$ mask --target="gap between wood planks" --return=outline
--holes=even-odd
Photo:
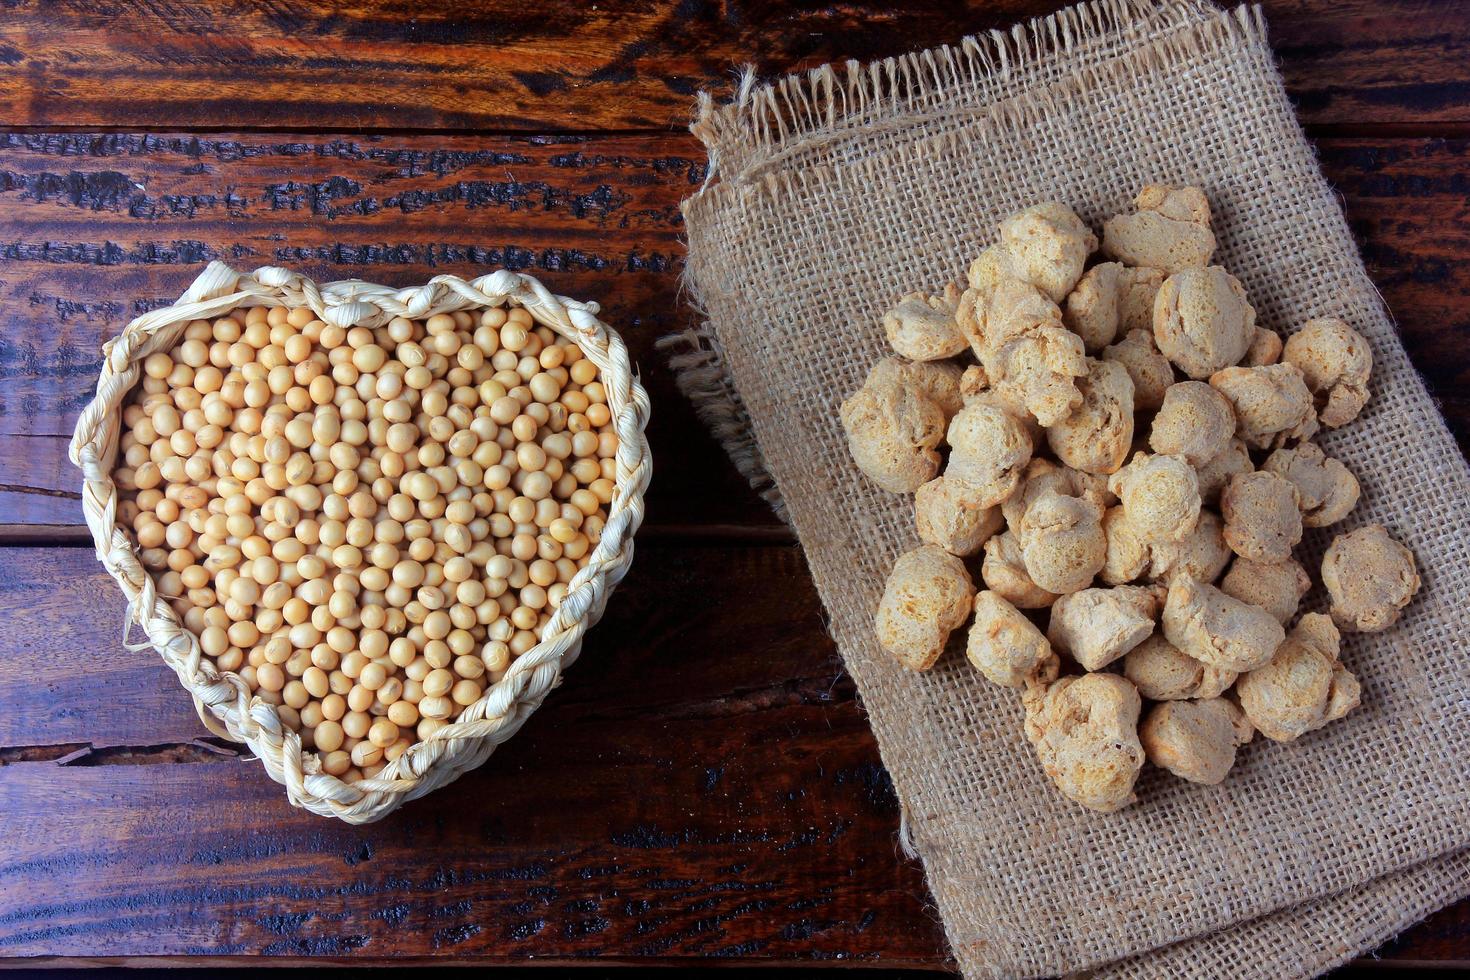
[[[50,763],[63,767],[94,767],[98,766],[200,763],[252,760],[254,756],[246,746],[213,736],[202,736],[191,741],[144,745],[112,745],[99,747],[89,743],[71,743],[0,747],[0,767],[28,763]]]
[[[930,980],[940,975],[954,976],[956,968],[949,962],[899,956],[876,961],[856,959],[804,960],[787,957],[769,961],[754,961],[735,955],[715,957],[692,955],[653,957],[653,974],[665,980],[689,980],[690,976],[706,977],[713,969],[721,980],[778,980],[782,977],[799,977],[814,971],[834,975],[843,970],[861,970],[885,980]],[[436,973],[466,967],[493,968],[497,980],[547,980],[557,968],[592,975],[601,967],[650,970],[651,960],[634,955],[585,957],[533,956],[535,966],[507,965],[501,960],[415,956],[399,958],[366,956],[325,962],[321,957],[270,954],[267,966],[273,969],[307,967],[436,968]],[[161,955],[157,956],[41,956],[24,958],[24,966],[60,970],[105,968],[193,970],[263,966],[260,955]],[[1395,960],[1366,966],[1383,968],[1404,966],[1451,967],[1457,964],[1440,960]],[[1342,969],[1342,976],[1370,975],[1356,963]]]
[[[611,129],[561,129],[525,130],[498,128],[470,129],[458,127],[358,127],[344,126],[329,128],[282,125],[234,125],[227,127],[208,125],[61,125],[17,124],[0,120],[0,133],[29,134],[175,134],[201,136],[222,134],[260,136],[276,135],[321,138],[327,135],[368,138],[459,137],[526,140],[683,137],[689,132],[684,125]],[[1302,128],[1311,139],[1400,138],[1405,139],[1470,138],[1470,119],[1465,120],[1349,123],[1305,123]]]

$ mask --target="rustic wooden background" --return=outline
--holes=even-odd
[[[848,56],[865,60],[999,26],[1060,6],[1048,0],[800,5],[771,2],[364,2],[333,11],[303,2],[8,0],[0,17],[0,566],[0,955],[49,962],[198,962],[263,953],[276,957],[505,963],[557,961],[795,964],[835,960],[887,966],[947,968],[941,934],[918,868],[895,853],[895,799],[793,540],[731,468],[674,389],[652,341],[686,323],[676,284],[683,257],[678,203],[703,177],[703,153],[682,127],[695,90],[728,85],[733,65],[751,61],[768,75]],[[497,265],[534,272],[560,292],[599,301],[627,338],[654,398],[655,480],[635,568],[558,695],[485,768],[381,823],[361,830],[293,811],[255,763],[205,732],[161,662],[123,646],[123,604],[92,555],[64,445],[99,367],[98,345],[140,311],[169,303],[210,259],[294,266],[313,276],[414,284],[439,271],[471,275]],[[1470,4],[1285,0],[1265,4],[1285,79],[1415,360],[1465,447],[1470,418]],[[1396,965],[1470,963],[1470,904],[1461,903],[1408,932],[1377,955]]]

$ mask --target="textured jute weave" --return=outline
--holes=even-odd
[[[694,129],[710,150],[711,182],[686,202],[689,293],[708,321],[673,345],[682,384],[742,469],[795,526],[847,667],[857,682],[958,962],[968,976],[1049,974],[1088,970],[1115,976],[1309,976],[1341,962],[1470,891],[1470,601],[1470,472],[1405,353],[1284,93],[1257,9],[1114,1],[1078,7],[1030,25],[878,65],[829,68],[760,88],[747,80],[729,105],[703,99]],[[1415,550],[1424,587],[1400,624],[1385,634],[1348,636],[1342,657],[1363,681],[1363,706],[1346,719],[1287,746],[1256,739],[1221,787],[1199,787],[1146,767],[1135,806],[1104,816],[1067,803],[1047,781],[1023,737],[1017,693],[987,684],[954,649],[927,675],[903,672],[873,639],[872,616],[893,559],[916,544],[910,499],[878,491],[850,464],[836,410],[885,347],[878,316],[904,292],[959,278],[1005,215],[1039,200],[1061,199],[1098,227],[1149,181],[1201,184],[1214,205],[1220,262],[1244,281],[1261,322],[1288,334],[1312,316],[1340,315],[1370,338],[1376,358],[1370,405],[1357,422],[1320,440],[1361,478],[1363,502],[1339,531],[1376,520]],[[1315,573],[1329,535],[1317,532],[1300,557]],[[1307,608],[1322,608],[1320,585]]]

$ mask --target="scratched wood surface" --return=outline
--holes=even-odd
[[[207,127],[286,126],[316,129],[333,119],[355,128],[508,129],[522,131],[663,129],[681,124],[697,89],[727,83],[733,66],[751,63],[764,74],[803,69],[834,60],[870,60],[901,53],[930,38],[937,42],[1008,26],[1063,5],[1051,0],[934,0],[905,4],[860,0],[834,5],[802,5],[765,0],[706,0],[525,3],[521,0],[490,0],[470,5],[444,0],[375,0],[346,6],[282,0],[266,5],[235,0],[98,3],[93,0],[9,0],[0,27],[0,102],[8,120],[42,125]],[[1269,0],[1264,4],[1286,78],[1309,124],[1424,121],[1463,123],[1470,78],[1465,55],[1470,13],[1464,4],[1415,0]]]
[[[676,277],[682,260],[677,201],[703,178],[703,155],[688,134],[560,137],[322,136],[69,133],[0,133],[0,303],[8,328],[0,338],[0,521],[11,534],[67,525],[71,536],[85,537],[74,472],[64,455],[73,420],[100,368],[99,344],[138,312],[172,302],[199,264],[218,257],[245,267],[282,263],[324,280],[350,277],[412,285],[440,272],[500,266],[531,271],[566,294],[598,301],[626,337],[658,407],[650,433],[655,449],[677,456],[680,466],[661,466],[647,503],[650,528],[733,527],[778,530],[776,518],[741,482],[679,396],[653,347],[655,339],[686,325]],[[1470,228],[1463,222],[1470,141],[1429,138],[1333,138],[1318,141],[1325,171],[1343,194],[1376,281],[1396,313],[1409,348],[1463,441],[1470,429],[1464,334],[1441,327],[1470,319]]]
[[[1006,24],[1060,5],[1042,0],[800,6],[771,2],[362,3],[330,10],[301,2],[104,4],[15,0],[0,18],[0,561],[0,956],[54,963],[234,962],[261,952],[281,960],[529,962],[805,964],[833,960],[891,967],[947,968],[941,934],[918,868],[895,849],[896,803],[853,691],[825,632],[818,600],[791,537],[735,473],[675,390],[653,342],[688,323],[676,282],[683,260],[678,202],[704,177],[703,153],[680,126],[697,87],[727,84],[737,63],[774,73],[845,57],[872,58]],[[122,603],[88,547],[65,441],[99,367],[98,345],[138,312],[171,302],[208,258],[248,265],[285,263],[320,279],[363,278],[399,285],[496,266],[529,270],[563,293],[599,301],[627,339],[657,406],[649,435],[659,464],[635,568],[556,696],[482,769],[372,828],[352,828],[293,811],[248,756],[208,735],[155,655],[125,647]],[[1470,9],[1463,3],[1266,3],[1281,68],[1408,346],[1464,448],[1470,439]],[[1377,953],[1390,964],[1446,966],[1470,962],[1470,902],[1430,918]]]
[[[815,594],[793,546],[719,547],[650,543],[556,696],[556,710],[541,712],[483,768],[380,824],[358,829],[290,808],[275,785],[227,744],[208,739],[156,655],[119,649],[123,604],[87,549],[13,549],[0,580],[0,615],[14,627],[0,684],[1,812],[10,818],[44,810],[46,822],[0,841],[0,876],[26,886],[0,900],[0,949],[10,956],[226,955],[255,952],[312,955],[662,958],[700,956],[808,959],[859,956],[901,964],[934,962],[940,939],[918,869],[892,855],[896,802],[832,644],[823,634]],[[684,598],[713,592],[734,600],[702,609]],[[83,710],[101,688],[106,705]]]

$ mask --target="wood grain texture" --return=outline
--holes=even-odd
[[[703,177],[703,152],[682,130],[697,88],[728,86],[739,63],[769,76],[842,58],[876,59],[1055,10],[1062,0],[938,0],[797,5],[768,0],[600,0],[595,4],[376,0],[328,7],[307,2],[6,0],[0,22],[0,543],[0,723],[0,955],[49,965],[291,962],[860,964],[941,969],[950,966],[918,866],[895,853],[896,801],[797,548],[694,418],[652,342],[688,322],[677,284],[683,253],[677,204]],[[627,338],[657,407],[650,432],[657,469],[637,563],[559,691],[484,768],[370,828],[353,828],[300,813],[239,749],[207,735],[171,674],[151,652],[125,650],[122,600],[87,548],[51,545],[87,540],[65,443],[98,369],[98,345],[139,312],[172,302],[207,258],[290,265],[321,279],[359,277],[400,285],[502,265],[532,272],[560,292],[598,301]],[[1417,367],[1425,374],[1463,448],[1470,447],[1470,65],[1470,5],[1412,0],[1270,0],[1264,6],[1284,75]],[[1410,930],[1346,973],[1470,963],[1470,901]]]
[[[571,0],[534,4],[497,0],[468,6],[448,0],[380,0],[331,9],[301,0],[257,4],[235,0],[100,5],[86,0],[14,0],[0,23],[0,124],[212,128],[287,126],[311,129],[681,129],[698,88],[727,88],[734,68],[749,62],[767,77],[848,58],[868,61],[990,30],[1065,6],[1058,0],[941,0],[896,5],[872,0],[802,7],[762,0],[605,0],[594,5]],[[1309,124],[1470,122],[1470,12],[1463,4],[1312,0],[1265,3],[1287,84]]]
[[[0,956],[265,955],[443,957],[514,961],[549,953],[645,961],[702,956],[747,960],[879,960],[890,965],[943,963],[942,943],[917,866],[895,856],[896,804],[864,718],[824,631],[808,573],[795,548],[647,546],[552,703],[481,769],[376,825],[358,829],[292,809],[258,766],[204,735],[185,695],[152,652],[125,653],[118,644],[123,604],[87,549],[11,549],[0,582],[0,615],[16,627],[0,637],[0,813],[27,832],[0,834]],[[718,593],[727,601],[704,609],[685,598]]]
[[[0,526],[70,526],[82,535],[76,472],[64,458],[71,427],[100,367],[99,345],[139,312],[171,302],[208,258],[223,258],[242,267],[282,263],[321,279],[358,278],[410,286],[444,271],[470,276],[499,264],[533,273],[561,292],[603,303],[606,318],[623,331],[657,406],[649,434],[660,473],[648,497],[650,528],[719,525],[776,533],[779,522],[736,473],[679,394],[653,340],[690,322],[676,282],[683,259],[678,203],[703,177],[699,145],[687,135],[588,137],[319,137],[0,133],[0,348]],[[1327,176],[1340,188],[1373,276],[1396,314],[1412,358],[1439,397],[1462,446],[1470,446],[1470,360],[1470,269],[1460,259],[1470,248],[1465,188],[1470,187],[1470,141],[1433,139],[1324,139],[1318,142]]]
[[[238,748],[207,736],[169,672],[150,651],[124,651],[119,640],[123,603],[87,549],[9,549],[0,579],[0,664],[0,813],[25,832],[0,835],[0,957],[178,957],[190,963],[235,956],[494,962],[588,959],[645,964],[698,957],[741,963],[839,961],[943,968],[948,963],[918,867],[895,853],[896,804],[850,682],[841,671],[804,564],[794,546],[721,548],[645,545],[632,572],[553,700],[481,770],[365,829],[291,810],[278,789]],[[1433,917],[1378,954],[1387,962],[1430,963],[1463,958],[1469,902]],[[696,593],[726,597],[708,608],[683,601]]]
[[[0,524],[81,524],[76,474],[64,455],[76,414],[89,398],[100,366],[100,343],[140,312],[173,302],[207,260],[219,258],[243,268],[280,263],[324,281],[354,277],[409,287],[444,272],[475,276],[500,266],[537,275],[554,291],[603,304],[603,317],[622,332],[656,405],[649,433],[659,471],[647,501],[650,526],[743,525],[774,529],[778,520],[737,474],[678,393],[653,341],[689,323],[676,285],[683,254],[678,204],[704,177],[703,155],[690,137],[393,138],[0,133],[0,382]]]
[[[649,434],[660,469],[647,503],[650,527],[745,526],[770,533],[780,525],[737,474],[676,389],[654,340],[690,322],[677,285],[683,254],[678,203],[704,175],[699,145],[690,137],[350,137],[299,139],[253,135],[0,134],[0,315],[8,327],[0,337],[0,525],[82,527],[81,506],[65,444],[100,366],[99,345],[139,312],[169,303],[209,258],[249,266],[284,263],[322,280],[356,278],[412,286],[444,271],[470,276],[499,265],[527,271],[561,292],[603,304],[605,318],[622,329],[657,406]],[[1470,445],[1470,402],[1459,395],[1470,381],[1470,268],[1458,259],[1470,250],[1466,196],[1470,181],[1470,140],[1322,140],[1323,167],[1342,192],[1374,279],[1397,315],[1410,355],[1442,402],[1461,445]]]

